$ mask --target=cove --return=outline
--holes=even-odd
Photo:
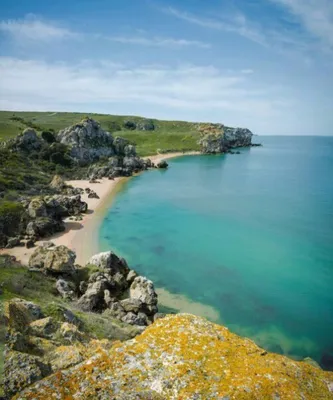
[[[169,170],[152,170],[133,177],[124,184],[106,214],[99,231],[99,247],[101,251],[112,249],[127,260],[130,266],[153,281],[159,290],[161,303],[175,311],[185,311],[201,315],[224,325],[234,332],[252,339],[268,350],[284,354],[299,359],[309,356],[320,362],[326,369],[333,369],[333,179],[333,137],[262,137],[255,140],[264,143],[262,148],[241,149],[241,155],[199,156],[186,156],[169,160]]]

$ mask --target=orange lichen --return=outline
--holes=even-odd
[[[89,351],[95,355],[87,361],[74,367],[63,373],[57,373],[41,381],[21,393],[15,399],[44,399],[50,397],[57,399],[87,399],[110,398],[131,398],[135,394],[141,395],[150,394],[147,398],[180,399],[214,399],[226,397],[232,399],[263,399],[320,400],[333,399],[333,394],[330,389],[333,378],[333,373],[323,371],[308,364],[294,361],[283,356],[265,352],[250,340],[241,338],[223,327],[211,323],[202,318],[184,314],[162,318],[146,329],[140,336],[124,343],[116,343],[108,350],[97,343],[95,348]]]

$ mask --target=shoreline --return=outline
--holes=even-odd
[[[76,263],[82,266],[86,264],[90,257],[99,252],[98,245],[98,228],[104,217],[106,212],[112,204],[113,200],[123,184],[128,181],[131,177],[118,177],[113,180],[106,178],[98,180],[99,183],[89,183],[89,180],[76,180],[66,181],[67,184],[76,188],[80,188],[84,189],[88,187],[94,190],[98,195],[100,199],[94,199],[88,198],[87,192],[81,195],[82,200],[88,203],[88,212],[82,215],[83,219],[80,221],[73,221],[68,218],[64,219],[65,225],[65,231],[56,234],[52,236],[36,242],[36,246],[46,241],[51,241],[56,245],[65,245],[76,253]],[[0,255],[7,254],[13,256],[23,264],[27,264],[30,256],[37,246],[29,249],[22,247],[15,247],[11,249],[0,249]],[[149,159],[156,164],[163,160],[166,160],[177,157],[191,155],[199,155],[202,153],[195,151],[183,153],[179,152],[167,153],[144,157],[144,159]]]

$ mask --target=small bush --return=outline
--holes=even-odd
[[[14,201],[2,201],[0,204],[0,226],[2,226],[2,231],[5,235],[9,236],[13,236],[19,232],[20,226],[22,215],[23,217],[24,210],[23,206],[19,203]]]

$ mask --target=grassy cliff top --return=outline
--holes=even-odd
[[[92,114],[91,112],[90,117],[100,122],[102,128],[110,132],[115,136],[119,135],[129,140],[137,145],[138,154],[142,156],[155,154],[159,151],[165,152],[170,151],[199,150],[199,146],[197,142],[200,137],[199,124],[195,123],[180,121],[166,121],[154,119],[149,119],[136,116],[121,116],[102,114]],[[32,127],[38,132],[52,130],[57,132],[82,120],[88,114],[82,113],[52,112],[24,112],[0,111],[0,140],[6,140],[15,136],[27,127]],[[124,127],[124,121],[132,121],[136,123],[145,122],[152,122],[155,128],[154,130],[132,130]]]

